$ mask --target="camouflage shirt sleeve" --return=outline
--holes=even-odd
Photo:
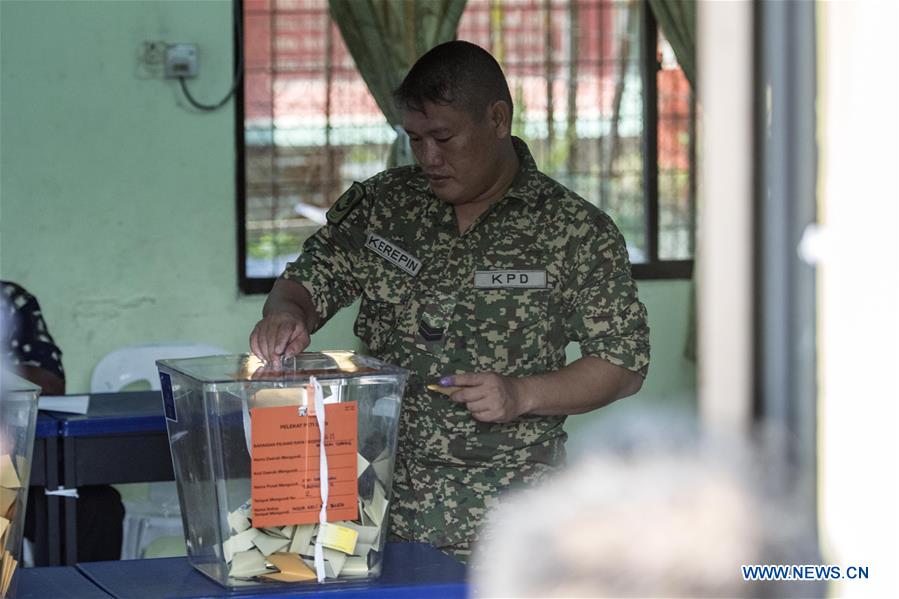
[[[588,222],[584,224],[580,244],[575,253],[572,284],[568,292],[566,327],[570,338],[580,344],[582,355],[598,357],[618,366],[646,375],[650,356],[649,333],[644,305],[638,300],[636,285],[631,276],[630,264],[624,239],[610,218],[603,213],[591,212]]]
[[[365,194],[338,223],[329,221],[304,242],[301,253],[295,261],[287,265],[282,277],[300,283],[310,292],[322,325],[342,308],[350,305],[361,293],[361,257],[364,241],[365,223],[373,198],[373,187],[369,180],[360,185]]]

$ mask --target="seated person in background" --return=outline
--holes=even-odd
[[[0,301],[2,305],[4,363],[22,377],[41,387],[43,395],[61,395],[65,393],[65,377],[61,360],[62,353],[53,340],[42,317],[40,306],[35,298],[19,285],[6,281],[0,281]]]
[[[37,299],[20,286],[9,281],[0,281],[0,315],[4,363],[22,377],[40,386],[44,395],[60,395],[65,393],[65,377],[61,359],[62,353],[55,343],[46,326]],[[78,562],[119,559],[121,550],[124,510],[119,493],[109,485],[79,487],[77,503]],[[29,493],[24,536],[33,542],[38,538],[45,538],[46,522],[37,522],[35,516],[35,492]],[[46,547],[35,544],[35,565],[47,565],[49,561]]]

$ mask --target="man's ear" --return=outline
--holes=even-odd
[[[511,110],[509,104],[503,101],[499,100],[492,103],[488,108],[488,114],[492,128],[493,128],[498,139],[503,139],[511,135]]]

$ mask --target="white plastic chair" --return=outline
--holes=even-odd
[[[184,550],[181,518],[175,482],[158,482],[115,486],[122,492],[125,511],[121,559],[136,559],[143,557],[148,544],[166,536],[173,542],[168,545],[178,548],[169,550],[169,555],[184,555]],[[129,346],[114,350],[101,359],[93,371],[91,379],[91,393],[117,392],[135,383],[147,382],[152,390],[159,390],[161,386],[155,362],[159,359],[174,359],[227,354],[224,350],[213,345],[185,343],[167,343]],[[127,498],[129,496],[142,495],[141,500]]]
[[[227,354],[227,352],[215,346],[204,344],[179,343],[149,344],[124,347],[113,351],[102,358],[93,371],[91,379],[91,393],[117,392],[131,384],[142,381],[148,382],[152,390],[160,390],[160,382],[155,362],[159,359],[175,359]]]

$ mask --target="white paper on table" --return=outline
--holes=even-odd
[[[40,396],[38,402],[38,410],[51,411],[79,414],[85,414],[88,412],[90,395],[69,395],[55,396],[49,395],[47,396]]]

